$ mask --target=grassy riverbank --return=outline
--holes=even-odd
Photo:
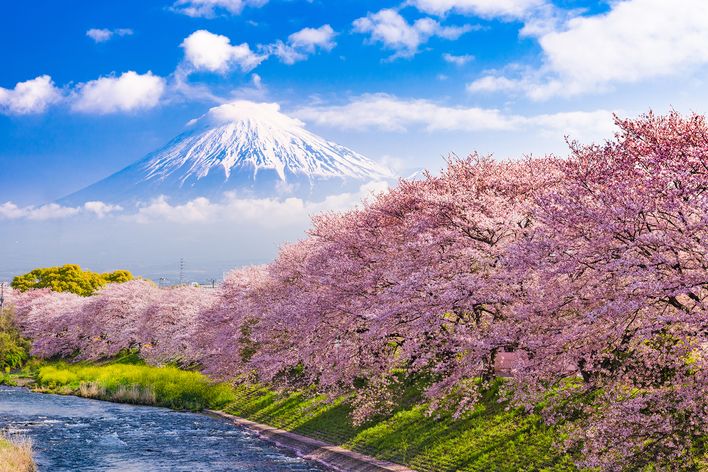
[[[552,446],[557,433],[542,424],[539,417],[525,414],[518,410],[507,409],[505,403],[499,403],[495,390],[491,391],[474,410],[456,419],[448,409],[440,409],[429,415],[426,406],[399,406],[389,414],[358,427],[353,427],[349,416],[351,408],[344,397],[332,402],[325,398],[299,393],[280,395],[265,388],[253,386],[236,388],[237,400],[224,409],[229,413],[319,439],[383,459],[405,464],[419,471],[507,471],[530,470],[566,471],[575,470],[568,456],[555,453]]]
[[[36,469],[32,454],[32,443],[27,439],[10,439],[0,434],[0,472],[34,472]]]
[[[56,363],[40,367],[36,375],[36,390],[54,393],[71,394],[115,402],[162,406],[178,410],[198,411],[207,408],[222,408],[235,399],[232,388],[225,384],[215,384],[200,373],[181,370],[174,367],[154,367],[119,363],[103,365],[90,365]]]
[[[570,457],[554,452],[553,445],[558,433],[543,424],[537,416],[514,409],[499,401],[493,388],[474,410],[456,419],[448,409],[441,409],[429,415],[425,406],[407,405],[405,399],[387,415],[383,415],[361,426],[353,426],[350,417],[351,407],[346,396],[333,400],[307,392],[280,394],[261,386],[215,384],[201,374],[170,367],[154,367],[137,364],[114,363],[99,365],[54,363],[41,366],[35,371],[36,387],[40,391],[69,394],[120,402],[163,406],[184,410],[217,409],[238,416],[325,441],[380,458],[404,464],[420,471],[506,471],[529,470],[564,471],[574,470]]]

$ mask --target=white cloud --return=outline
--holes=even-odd
[[[59,219],[77,215],[82,211],[78,208],[66,207],[54,203],[43,205],[38,207],[32,206],[24,207],[20,207],[11,202],[6,202],[0,206],[0,219],[4,219],[15,220],[19,219],[38,220],[42,220]]]
[[[62,100],[61,92],[55,87],[50,76],[43,75],[27,81],[17,83],[13,89],[7,89],[0,87],[0,112],[20,115],[42,113],[51,105]]]
[[[409,164],[406,159],[396,156],[386,154],[382,156],[379,160],[380,164],[387,168],[392,170],[395,175],[402,175],[402,172],[407,169]]]
[[[87,30],[86,35],[97,43],[109,41],[113,36],[128,36],[133,34],[133,30],[128,28],[106,29],[101,29],[94,28]]]
[[[112,31],[108,29],[99,29],[93,28],[88,30],[87,30],[86,34],[89,38],[93,39],[96,43],[108,41],[113,35]]]
[[[223,124],[250,118],[258,119],[276,124],[284,128],[303,127],[304,123],[285,114],[280,111],[280,106],[278,103],[256,102],[245,100],[237,100],[211,108],[205,115],[198,119],[203,119],[217,125]]]
[[[344,105],[328,106],[324,105],[305,107],[295,110],[292,115],[305,121],[328,126],[347,129],[367,129],[372,128],[391,131],[404,131],[413,126],[423,126],[427,131],[442,130],[496,130],[513,128],[517,120],[503,115],[499,110],[473,107],[451,107],[440,105],[428,100],[420,99],[402,99],[386,94],[369,94],[357,98]]]
[[[474,29],[471,25],[456,27],[445,27],[431,18],[421,18],[410,24],[396,11],[392,9],[383,9],[376,13],[370,13],[365,17],[353,21],[354,31],[370,35],[370,42],[381,42],[386,48],[396,51],[393,57],[409,57],[416,54],[420,45],[425,43],[432,37],[436,36],[451,40],[459,38],[463,34]]]
[[[196,70],[205,70],[213,72],[226,73],[236,64],[243,72],[248,72],[260,64],[268,56],[256,54],[246,42],[239,45],[231,45],[230,39],[225,36],[214,34],[205,30],[198,30],[186,38],[181,45],[185,52],[185,60]]]
[[[264,86],[262,81],[262,77],[258,74],[255,73],[251,75],[251,81],[255,89],[260,90],[264,89]]]
[[[84,214],[95,216],[101,218],[111,214],[120,212],[123,210],[122,206],[109,204],[99,201],[86,202],[83,206],[73,207],[68,207],[53,203],[37,206],[31,206],[21,207],[12,202],[6,202],[0,205],[0,220],[36,220],[40,221],[56,219],[62,219]]]
[[[556,138],[560,136],[567,136],[571,138],[591,142],[610,138],[617,131],[612,114],[623,114],[620,110],[612,111],[602,109],[593,111],[575,111],[536,115],[526,119],[528,124],[536,127],[542,131],[545,136]]]
[[[137,214],[131,218],[142,223],[146,223],[157,220],[161,220],[182,223],[189,223],[204,222],[214,218],[216,215],[216,209],[207,198],[203,197],[196,198],[184,204],[172,205],[169,203],[166,197],[162,196],[155,199],[145,206],[140,208]]]
[[[290,45],[296,48],[302,49],[308,52],[313,53],[318,48],[328,51],[334,48],[336,44],[333,40],[335,33],[331,26],[328,23],[318,28],[305,28],[295,33],[291,34],[288,38]]]
[[[495,17],[512,18],[521,18],[534,8],[541,6],[545,4],[545,0],[409,0],[407,3],[417,8],[421,11],[429,14],[440,15],[444,15],[452,11],[462,14],[470,14],[487,18]]]
[[[178,0],[172,5],[172,10],[191,17],[198,17],[211,18],[215,17],[218,11],[224,11],[230,14],[238,15],[246,7],[260,7],[266,4],[268,0]]]
[[[443,53],[443,59],[447,62],[459,66],[465,65],[467,63],[473,60],[475,56],[469,55],[455,55],[448,53]]]
[[[276,41],[276,42],[267,46],[267,51],[271,54],[279,58],[285,64],[291,65],[297,62],[305,60],[308,56],[305,53],[281,41]]]
[[[331,195],[318,202],[307,201],[299,198],[243,198],[232,192],[225,193],[223,201],[213,202],[203,197],[196,198],[186,203],[173,205],[163,196],[138,209],[137,213],[125,217],[139,223],[166,222],[185,224],[216,222],[235,222],[254,224],[269,228],[277,228],[307,221],[312,214],[328,211],[340,211],[350,209],[365,199],[388,188],[388,184],[384,182],[371,182],[361,186],[358,192]]]
[[[23,209],[19,207],[15,204],[11,202],[4,202],[0,207],[0,218],[5,219],[16,219],[21,218],[25,215]]]
[[[112,217],[118,220],[141,223],[166,222],[185,224],[202,223],[241,223],[269,228],[277,228],[309,221],[311,215],[328,211],[341,211],[351,209],[365,199],[388,188],[388,182],[373,181],[361,185],[357,191],[330,195],[319,201],[312,201],[291,197],[254,198],[241,196],[233,192],[225,192],[220,200],[214,201],[204,197],[198,197],[184,203],[173,204],[163,195],[145,204],[129,209],[99,201],[92,201],[76,207],[68,207],[53,203],[40,206],[31,206],[21,207],[11,202],[0,204],[0,220],[24,220],[41,221],[80,217],[103,218]]]
[[[503,76],[489,76],[485,76],[472,82],[467,85],[467,90],[474,93],[481,92],[490,92],[507,91],[523,89],[526,85],[516,80],[513,80]]]
[[[680,74],[693,67],[708,63],[708,3],[704,0],[685,0],[678,4],[661,0],[629,0],[615,3],[607,14],[570,19],[563,31],[554,31],[538,38],[545,54],[548,67],[570,86],[568,93],[590,90],[614,82],[635,82],[652,77]]]
[[[553,137],[568,135],[574,138],[595,139],[609,136],[614,128],[612,112],[607,110],[561,112],[528,116],[504,113],[499,110],[474,107],[453,107],[422,99],[403,99],[387,94],[372,94],[355,98],[343,105],[315,105],[294,110],[292,115],[304,121],[322,126],[353,130],[376,129],[384,131],[405,131],[415,128],[421,128],[427,131],[484,131],[523,130],[542,133]]]
[[[119,112],[128,112],[143,109],[149,109],[157,106],[165,90],[165,79],[148,72],[142,75],[132,71],[128,71],[117,77],[113,76],[104,77],[79,85],[73,99],[72,109],[78,112],[104,114]]]
[[[537,37],[543,53],[543,66],[537,70],[521,70],[519,74],[510,77],[494,76],[484,77],[468,85],[468,89],[475,91],[523,90],[531,99],[541,100],[556,96],[567,96],[606,91],[618,84],[636,83],[662,77],[673,77],[687,74],[708,64],[708,3],[704,0],[683,0],[679,3],[662,0],[625,0],[610,2],[611,9],[606,13],[589,16],[578,16],[562,21],[560,14],[526,18],[522,34]]]
[[[109,204],[99,201],[91,201],[84,204],[84,209],[89,212],[95,215],[100,219],[112,213],[119,212],[123,210],[122,206]]]
[[[332,50],[336,45],[334,38],[336,34],[330,25],[326,24],[318,28],[305,28],[297,32],[290,35],[287,42],[279,41],[265,47],[270,54],[277,56],[284,64],[292,64],[306,59],[308,55],[315,53],[317,49],[328,51]]]

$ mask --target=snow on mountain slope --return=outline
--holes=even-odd
[[[113,175],[61,200],[62,203],[77,204],[94,200],[116,203],[132,201],[138,202],[164,195],[173,200],[184,200],[200,196],[215,198],[228,191],[260,196],[284,195],[316,198],[350,186],[361,185],[363,181],[384,180],[394,177],[388,169],[347,148],[326,140],[306,130],[303,123],[280,112],[277,104],[237,101],[212,108],[207,114],[189,123],[192,129],[179,136],[160,149]]]

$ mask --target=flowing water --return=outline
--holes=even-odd
[[[25,389],[0,387],[0,431],[27,436],[33,440],[36,460],[40,471],[55,472],[101,471],[170,471],[209,472],[232,471],[315,472],[324,470],[315,465],[292,455],[225,421],[198,414],[175,412],[168,409],[117,404],[74,397],[33,393]]]

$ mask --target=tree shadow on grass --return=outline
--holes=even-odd
[[[351,421],[352,406],[342,398],[331,400],[299,393],[279,394],[265,390],[248,392],[239,408],[239,414],[274,426],[380,458],[408,465],[420,471],[458,471],[575,470],[567,456],[555,453],[552,448],[555,432],[543,425],[539,417],[518,410],[508,409],[506,404],[498,402],[496,390],[489,391],[475,409],[464,414],[458,419],[454,418],[450,407],[429,414],[424,405],[412,406],[410,399],[401,397],[401,404],[388,415],[375,418],[361,426],[354,426]]]

